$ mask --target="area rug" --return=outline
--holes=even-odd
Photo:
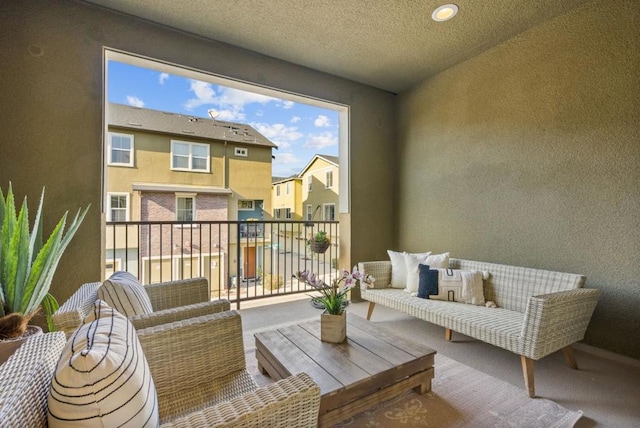
[[[569,410],[548,399],[540,398],[530,399],[524,390],[437,353],[435,360],[435,377],[432,382],[432,391],[423,395],[410,391],[339,423],[335,427],[377,427],[381,428],[412,427],[487,427],[511,428],[515,427],[538,428],[571,428],[582,416],[582,412]],[[258,384],[263,385],[273,382],[270,378],[258,373],[253,334],[258,331],[245,333],[244,341],[248,369]]]

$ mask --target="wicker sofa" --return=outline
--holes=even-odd
[[[530,397],[535,397],[534,376],[534,361],[561,349],[572,368],[577,369],[571,345],[583,338],[599,297],[599,290],[583,288],[586,278],[581,275],[459,259],[450,259],[448,268],[489,272],[489,278],[483,282],[485,299],[496,303],[498,308],[420,298],[413,296],[401,289],[390,288],[392,266],[390,261],[376,261],[359,263],[359,270],[376,278],[375,288],[361,289],[361,296],[370,302],[367,319],[371,319],[375,305],[380,304],[408,314],[445,328],[445,339],[450,340],[454,331],[511,351],[521,356],[525,386]]]
[[[137,334],[156,387],[161,427],[317,427],[320,402],[320,388],[305,372],[259,388],[247,371],[240,314],[234,310],[221,312],[138,330]],[[68,339],[61,331],[30,338],[0,367],[0,424],[3,428],[46,427],[48,423],[48,397],[56,367]]]
[[[172,281],[148,285],[144,288],[151,302],[154,312],[147,314],[133,316],[129,318],[134,327],[138,330],[152,326],[222,311],[229,310],[229,304],[216,301],[210,301],[210,289],[206,277],[196,278]],[[90,282],[82,285],[53,315],[53,321],[57,330],[65,332],[68,337],[79,325],[93,307],[94,302],[98,299],[98,288],[103,284],[99,282]]]

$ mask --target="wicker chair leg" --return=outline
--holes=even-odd
[[[578,370],[578,366],[574,356],[572,347],[573,346],[569,345],[561,349],[565,357],[569,364],[573,369]]]
[[[369,321],[372,315],[373,309],[374,311],[375,304],[374,302],[370,302],[369,305],[366,319]]]
[[[452,330],[448,328],[445,328],[445,340],[450,341],[452,340]]]
[[[526,389],[530,398],[534,398],[535,396],[534,369],[534,361],[531,359],[521,354],[521,361]]]

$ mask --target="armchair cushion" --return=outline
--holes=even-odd
[[[66,343],[59,361],[52,381],[48,399],[49,412],[48,421],[50,427],[68,427],[72,426],[93,427],[116,426],[145,427],[156,427],[158,423],[158,405],[154,382],[134,328],[125,316],[108,306],[105,302],[99,300],[95,302],[94,309]]]
[[[130,272],[119,271],[112,274],[97,290],[98,298],[106,302],[108,305],[127,317],[144,314],[153,313],[153,307],[145,289]]]

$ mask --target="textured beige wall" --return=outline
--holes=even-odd
[[[350,253],[357,261],[383,254],[392,241],[393,208],[389,206],[379,207],[378,198],[391,199],[391,161],[393,148],[387,144],[393,137],[393,95],[372,88],[223,44],[195,37],[70,0],[0,1],[0,54],[2,73],[0,81],[0,125],[3,135],[0,141],[0,184],[4,188],[11,179],[18,196],[28,194],[35,201],[43,184],[47,185],[45,229],[50,230],[54,221],[64,211],[92,203],[92,209],[61,262],[53,284],[53,294],[63,301],[82,283],[101,278],[102,219],[101,204],[102,132],[102,48],[106,46],[292,92],[340,103],[350,106],[351,155],[361,161],[351,167],[354,209],[367,219],[341,229],[342,233],[357,235]],[[367,234],[368,226],[373,220],[382,227],[374,237]],[[369,183],[371,165],[379,169],[374,184]]]
[[[588,287],[600,288],[602,295],[585,339],[587,343],[638,358],[640,354],[640,99],[640,37],[640,2],[613,0],[593,2],[526,32],[432,78],[399,97],[399,180],[398,247],[407,250],[449,251],[456,257],[586,274]]]

